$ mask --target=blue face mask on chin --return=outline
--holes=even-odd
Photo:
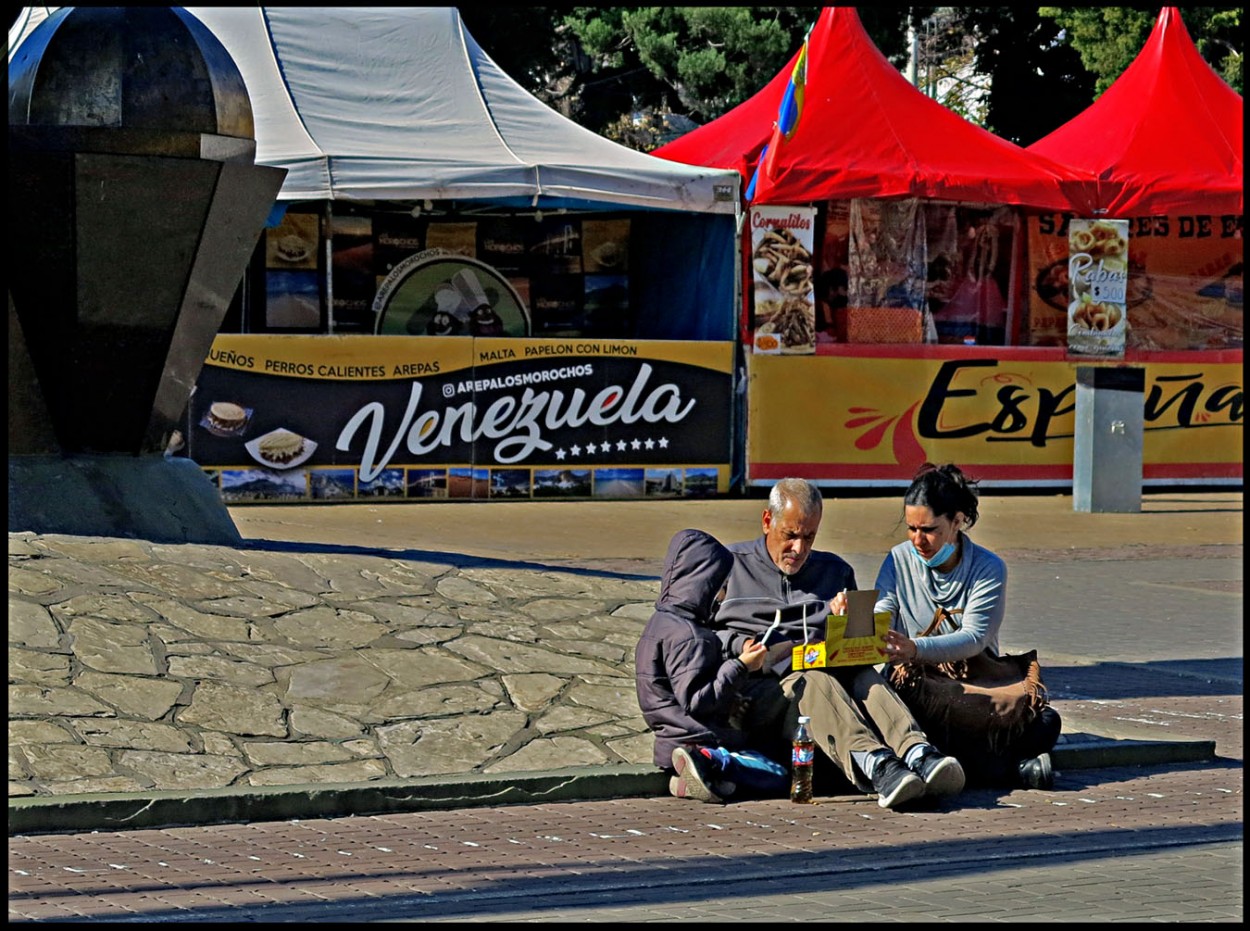
[[[913,554],[921,563],[930,568],[936,568],[944,564],[956,551],[955,544],[949,542],[941,547],[931,558],[925,559],[913,545],[912,550]]]

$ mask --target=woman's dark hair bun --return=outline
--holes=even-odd
[[[969,479],[957,465],[950,463],[939,465],[926,461],[917,470],[911,483],[904,496],[904,506],[916,505],[929,507],[935,515],[953,518],[956,513],[962,512],[965,516],[965,529],[973,527],[978,517],[978,504],[979,494],[976,480]]]

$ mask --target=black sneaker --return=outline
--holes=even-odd
[[[1051,789],[1054,785],[1054,773],[1051,759],[1049,753],[1044,753],[1036,757],[1023,760],[1018,765],[1018,771],[1023,785],[1028,788],[1039,789]]]
[[[944,755],[933,748],[923,752],[911,768],[924,781],[927,793],[934,796],[946,796],[958,794],[965,786],[965,773],[960,763],[955,757]]]
[[[725,799],[713,789],[711,781],[703,771],[697,753],[692,753],[683,747],[677,747],[672,754],[672,763],[677,775],[670,779],[670,793],[679,798],[689,798],[709,803],[723,804]]]
[[[871,782],[879,797],[877,802],[881,808],[892,809],[922,796],[925,792],[925,782],[909,769],[897,756],[891,755],[878,763]]]

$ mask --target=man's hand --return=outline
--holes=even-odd
[[[831,599],[829,603],[829,614],[842,616],[847,614],[848,608],[848,597],[845,589]]]
[[[751,638],[744,643],[743,649],[738,658],[752,673],[762,669],[769,649],[764,645]]]

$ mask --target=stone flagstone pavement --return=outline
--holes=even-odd
[[[465,772],[517,772],[617,762],[649,763],[651,739],[637,710],[631,653],[659,589],[656,580],[585,571],[530,571],[490,567],[490,561],[470,558],[433,562],[379,555],[289,553],[115,539],[10,534],[9,631],[10,797],[311,783],[341,783]]]

